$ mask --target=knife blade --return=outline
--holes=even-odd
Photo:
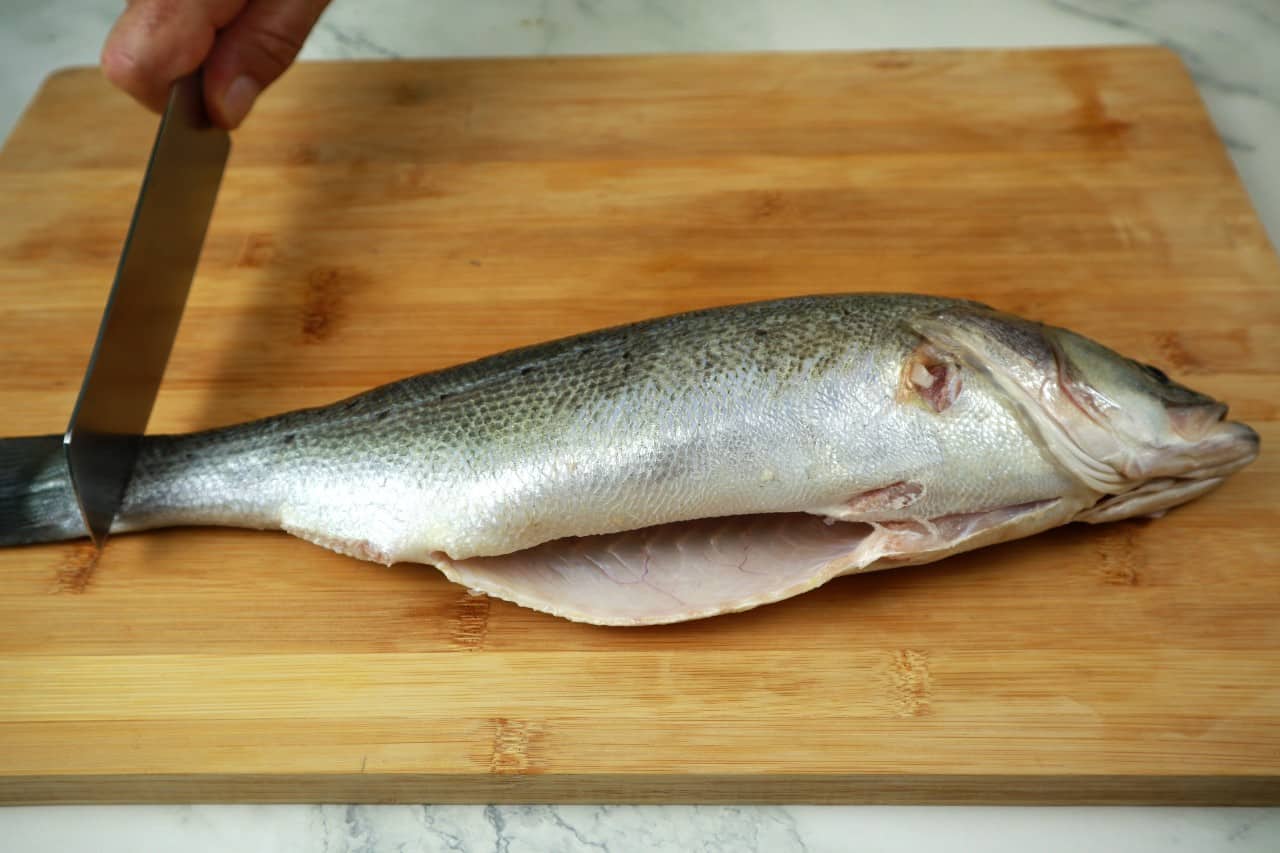
[[[159,126],[95,343],[63,443],[74,490],[86,527],[96,546],[102,546],[124,495],[178,328],[205,237],[230,148],[229,133],[211,124],[204,105],[201,74],[197,72],[174,83]]]

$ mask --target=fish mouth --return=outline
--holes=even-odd
[[[1257,432],[1246,424],[1224,420],[1227,407],[1223,406],[1219,422],[1205,432],[1200,439],[1192,444],[1188,456],[1201,462],[1198,468],[1182,476],[1200,479],[1227,476],[1245,467],[1256,458],[1260,450],[1260,438]]]
[[[1102,495],[1074,519],[1095,524],[1140,516],[1161,517],[1167,510],[1212,491],[1234,473],[1249,465],[1260,453],[1260,436],[1246,424],[1226,420],[1227,406],[1212,402],[1170,413],[1170,432],[1143,438],[1113,428],[1105,418],[1093,417],[1079,405],[1061,407],[1056,410],[1040,407],[1031,410],[1046,450],[1088,487]],[[1035,406],[1035,402],[1024,398],[1023,407]]]
[[[1139,516],[1160,517],[1169,509],[1212,491],[1234,473],[1249,465],[1259,455],[1260,438],[1256,431],[1242,423],[1222,420],[1227,412],[1223,405],[1217,421],[1210,427],[1203,429],[1200,439],[1189,443],[1179,452],[1173,453],[1161,467],[1173,471],[1182,466],[1176,473],[1149,479],[1124,492],[1104,495],[1091,507],[1081,512],[1075,520],[1093,523],[1101,523]]]

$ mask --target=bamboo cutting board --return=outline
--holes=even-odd
[[[1228,402],[1263,434],[1264,456],[1219,491],[1158,521],[1070,527],[933,565],[841,579],[814,593],[748,613],[683,625],[635,630],[586,627],[468,594],[426,567],[364,565],[278,533],[185,529],[114,538],[99,561],[82,542],[0,551],[0,801],[639,801],[1280,803],[1280,426],[1280,270],[1183,67],[1165,50],[1145,49],[497,60],[301,65],[268,94],[236,142],[200,269],[151,430],[192,430],[333,400],[386,381],[527,343],[673,311],[797,293],[904,289],[976,298],[1098,337]],[[71,410],[156,125],[87,69],[49,79],[0,156],[0,407],[5,435],[60,432]]]

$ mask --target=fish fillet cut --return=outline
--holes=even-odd
[[[919,522],[853,522],[800,513],[730,516],[659,525],[627,532],[557,540],[511,554],[455,560],[439,552],[430,558],[450,580],[480,592],[571,619],[605,625],[646,625],[676,622],[749,609],[810,591],[837,576],[928,559],[939,551],[962,551],[1004,536],[1013,526],[1055,524],[1057,500]]]

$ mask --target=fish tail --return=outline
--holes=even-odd
[[[74,493],[60,435],[0,439],[0,547],[21,545],[81,538],[87,535]]]

